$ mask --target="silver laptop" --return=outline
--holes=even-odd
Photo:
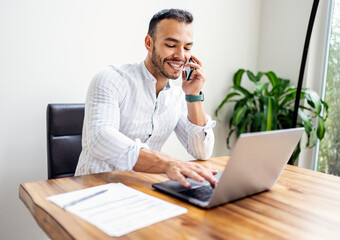
[[[200,183],[189,178],[187,180],[192,184],[189,188],[182,186],[179,182],[171,180],[164,182],[151,185],[156,189],[202,208],[210,208],[271,189],[277,181],[280,175],[288,161],[301,138],[305,128],[290,129],[251,133],[241,134],[236,143],[229,160],[223,172],[219,172],[217,176],[218,182],[217,186],[213,189],[207,181]]]

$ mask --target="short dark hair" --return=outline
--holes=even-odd
[[[155,14],[150,21],[149,25],[148,34],[149,35],[153,38],[156,30],[157,25],[161,20],[166,19],[173,19],[178,21],[179,22],[183,22],[188,24],[193,22],[193,17],[191,13],[187,11],[179,9],[164,9]]]

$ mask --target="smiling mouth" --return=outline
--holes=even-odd
[[[181,71],[183,67],[184,64],[182,62],[178,62],[174,63],[175,62],[170,63],[172,62],[167,62],[167,63],[173,70],[177,71]]]

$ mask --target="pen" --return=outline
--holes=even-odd
[[[104,190],[99,191],[84,197],[73,201],[64,205],[63,208],[65,209],[67,207],[72,206],[78,203],[91,198],[95,196],[99,195],[108,191],[108,189],[104,189]]]

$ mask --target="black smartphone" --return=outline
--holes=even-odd
[[[185,73],[185,77],[187,81],[191,80],[191,76],[193,71],[194,71],[194,68],[192,67],[185,67],[184,69]],[[190,57],[189,62],[193,62],[192,57],[191,59]]]

